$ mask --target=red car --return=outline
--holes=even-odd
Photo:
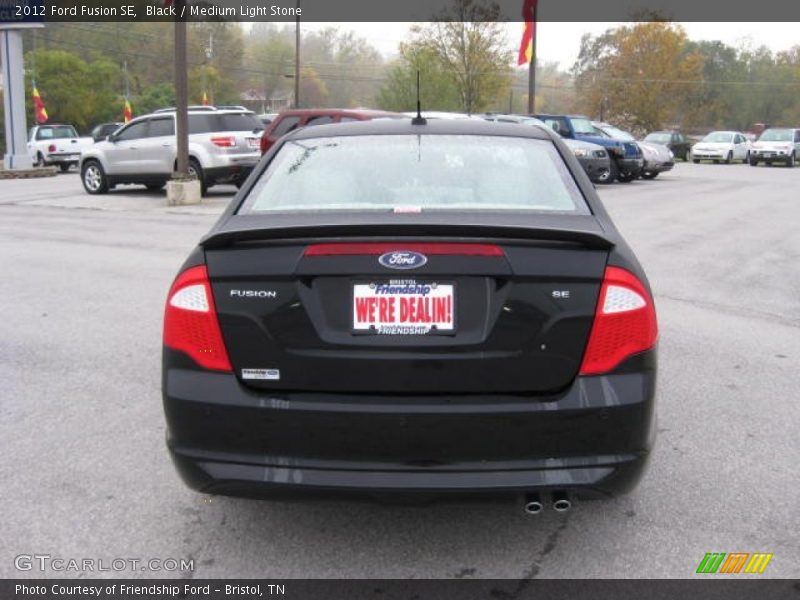
[[[404,118],[403,114],[369,109],[294,109],[282,112],[267,126],[262,135],[260,145],[262,155],[267,152],[277,139],[296,129],[309,126],[351,121],[364,121],[379,118]]]

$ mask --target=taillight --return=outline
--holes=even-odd
[[[607,267],[598,300],[594,321],[580,371],[580,375],[592,375],[610,371],[631,355],[650,349],[655,345],[657,336],[657,325],[655,309],[652,299],[643,285],[632,273],[617,267]]]
[[[203,368],[221,371],[232,371],[218,321],[206,267],[197,265],[186,270],[177,277],[170,290],[165,311],[163,341],[165,346],[185,353]]]
[[[56,151],[56,145],[52,144],[51,143],[48,147],[48,152],[50,152],[51,153]]]
[[[210,141],[215,145],[221,148],[230,148],[236,146],[236,141],[235,137],[231,136],[219,136],[215,137],[212,137]]]
[[[266,134],[263,134],[261,138],[260,139],[260,150],[262,155],[266,153],[269,147],[269,142],[268,138]]]

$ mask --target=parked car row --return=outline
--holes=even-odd
[[[724,130],[710,132],[694,145],[685,135],[676,132],[658,131],[648,134],[644,139],[645,143],[651,142],[667,146],[676,157],[691,161],[696,164],[702,161],[710,161],[716,164],[722,163],[729,164],[736,161],[755,166],[762,162],[768,165],[778,162],[792,168],[800,157],[800,128],[767,128],[756,141],[752,141],[750,136],[740,131],[730,131]]]
[[[703,160],[728,163],[739,161],[753,165],[780,163],[793,166],[800,155],[800,129],[767,129],[754,144],[743,133],[735,131],[714,131],[693,145],[683,133],[671,131],[655,131],[640,140],[611,124],[579,115],[559,114],[520,115],[498,114],[469,115],[461,113],[429,111],[423,114],[428,119],[474,119],[546,128],[559,135],[594,183],[629,182],[637,178],[652,179],[674,167],[676,157],[697,163]],[[142,184],[153,190],[161,189],[174,172],[176,159],[174,108],[164,108],[126,123],[103,123],[94,128],[91,137],[80,138],[72,125],[44,125],[31,128],[29,150],[36,165],[58,165],[64,171],[79,163],[84,187],[89,194],[104,193],[118,184]],[[189,111],[189,173],[201,180],[202,193],[217,183],[230,183],[240,186],[260,158],[282,137],[297,129],[332,123],[413,117],[416,113],[398,113],[368,109],[294,109],[275,114],[258,115],[241,106],[190,106]]]

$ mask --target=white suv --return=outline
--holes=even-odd
[[[142,184],[152,190],[160,190],[172,176],[176,162],[175,109],[165,109],[133,120],[103,141],[97,143],[83,153],[80,160],[80,170],[85,190],[91,194],[102,194],[119,184]],[[210,107],[200,107],[189,110],[189,172],[200,180],[203,193],[211,186],[220,183],[241,184],[261,157],[259,145],[263,125],[253,112],[240,109],[223,110]]]

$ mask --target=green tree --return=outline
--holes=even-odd
[[[77,127],[80,132],[87,132],[96,122],[119,119],[122,111],[122,97],[120,93],[120,85],[121,75],[118,66],[105,58],[99,58],[91,62],[87,62],[71,53],[60,50],[39,50],[26,56],[26,89],[32,89],[32,67],[34,59],[36,67],[36,83],[51,121],[71,123]],[[28,121],[34,123],[33,104],[28,102]]]
[[[300,95],[302,106],[315,107],[323,107],[327,105],[329,93],[326,84],[320,79],[315,70],[310,67],[306,67],[301,70],[300,76]]]
[[[148,88],[140,95],[139,95],[132,100],[134,116],[147,114],[161,108],[174,106],[176,102],[175,97],[175,91],[172,83],[160,83]]]
[[[424,110],[456,111],[461,109],[461,99],[455,81],[445,69],[432,48],[418,43],[400,43],[400,57],[391,68],[386,82],[377,94],[377,104],[382,109],[396,111],[411,111],[416,109],[416,81],[417,71],[420,75],[420,94],[421,104]]]
[[[247,84],[249,88],[256,90],[262,95],[267,103],[275,95],[289,90],[293,84],[285,75],[293,73],[294,45],[291,34],[287,28],[279,28],[271,23],[255,23],[251,29],[246,39],[245,50],[245,65],[248,70],[249,78]],[[263,107],[268,109],[268,104]]]

